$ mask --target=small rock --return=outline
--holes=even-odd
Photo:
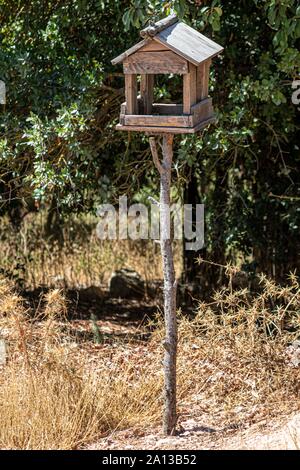
[[[145,294],[145,284],[143,280],[139,274],[136,271],[129,269],[124,268],[114,272],[111,277],[109,282],[109,286],[110,296],[113,298],[142,298]]]
[[[87,301],[103,299],[105,297],[105,293],[102,287],[94,285],[92,285],[79,291],[79,296],[81,301]]]
[[[286,348],[286,353],[288,361],[288,365],[295,368],[300,366],[300,342],[299,340],[295,340],[291,345]]]
[[[164,438],[157,441],[156,445],[158,446],[165,445],[172,445],[177,442],[178,442],[178,438],[176,437],[167,437],[169,438]]]
[[[248,273],[244,271],[239,271],[235,273],[232,278],[232,287],[235,289],[243,289],[249,287],[250,278]]]

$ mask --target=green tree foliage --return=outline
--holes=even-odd
[[[0,168],[2,187],[2,208],[6,209],[16,199],[32,205],[33,200],[39,205],[51,201],[53,197],[61,210],[90,210],[94,205],[96,199],[108,194],[111,177],[116,171],[115,156],[123,153],[124,138],[114,132],[114,125],[123,93],[121,79],[113,76],[110,61],[118,48],[125,48],[134,37],[122,34],[122,11],[129,2],[95,1],[86,0],[29,2],[21,1],[6,1],[0,0],[1,25],[0,77],[7,84],[7,105],[1,112]]]
[[[215,60],[212,68],[210,90],[218,117],[218,123],[205,130],[202,135],[177,138],[176,172],[180,188],[192,173],[198,180],[200,197],[206,205],[206,255],[213,260],[225,262],[240,252],[254,260],[249,269],[256,266],[282,279],[285,272],[298,266],[300,210],[299,145],[299,112],[291,100],[291,82],[300,75],[300,8],[297,0],[202,0],[188,1],[130,0],[122,1],[102,0],[46,1],[0,0],[0,78],[7,84],[7,103],[0,113],[0,182],[2,211],[10,210],[18,203],[26,206],[48,204],[62,211],[93,210],[98,202],[130,188],[135,191],[141,186],[147,188],[156,181],[146,139],[142,136],[114,132],[123,95],[123,81],[120,71],[111,66],[110,60],[138,40],[138,31],[150,20],[156,20],[174,11],[187,22],[225,47],[223,57]],[[161,94],[167,89],[162,85]]]

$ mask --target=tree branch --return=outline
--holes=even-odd
[[[153,204],[158,206],[159,208],[160,204],[156,199],[155,200],[152,196],[148,196],[148,200],[150,200]]]
[[[160,174],[164,173],[164,169],[159,160],[155,137],[150,137],[149,140],[151,151],[154,163],[156,167]]]

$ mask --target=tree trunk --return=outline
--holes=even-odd
[[[153,157],[156,166],[160,174],[160,243],[163,266],[164,284],[164,311],[166,334],[163,344],[165,350],[164,359],[164,409],[163,430],[166,435],[171,435],[175,433],[177,417],[176,412],[176,367],[177,345],[176,297],[176,284],[170,225],[170,200],[171,172],[173,153],[173,135],[164,133],[162,150],[163,156],[162,163],[159,162],[155,139],[154,137],[150,138],[150,144]]]
[[[209,208],[209,212],[213,214],[211,218],[214,222],[211,227],[210,232],[210,242],[206,242],[204,247],[198,251],[186,251],[183,243],[183,260],[184,270],[182,278],[185,288],[185,302],[189,301],[193,303],[195,298],[203,300],[209,300],[215,290],[221,287],[226,280],[224,267],[203,263],[199,264],[195,262],[200,255],[205,260],[224,265],[226,264],[226,246],[224,237],[226,216],[227,192],[228,182],[226,176],[226,168],[220,164],[215,168],[215,183],[212,195],[207,204]],[[196,204],[201,203],[201,197],[207,188],[200,188],[201,181],[198,182],[194,172],[191,176],[184,193],[184,204]]]

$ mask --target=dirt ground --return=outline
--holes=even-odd
[[[166,437],[162,434],[161,427],[155,427],[145,430],[132,428],[123,430],[117,430],[97,442],[87,446],[85,450],[94,450],[98,449],[107,450],[170,450],[174,449],[199,450],[287,450],[300,450],[300,413],[296,412],[283,416],[263,420],[251,425],[245,422],[239,429],[234,424],[222,428],[215,426],[213,417],[209,414],[203,415],[203,407],[198,409],[196,405],[191,411],[187,411],[178,418],[178,431],[176,436]],[[141,334],[141,328],[146,318],[150,318],[157,308],[155,303],[142,304],[134,300],[120,301],[107,300],[102,305],[102,319],[98,323],[108,342],[124,337],[136,340],[146,340],[147,334]],[[84,301],[76,305],[78,314],[78,307],[85,311]],[[85,321],[75,320],[74,324],[78,323],[84,328]],[[146,344],[141,343],[138,349],[146,349]],[[140,313],[141,309],[147,313],[141,317]],[[215,421],[220,423],[220,419]]]
[[[300,446],[300,414],[298,413],[284,419],[258,423],[244,430],[228,429],[215,429],[201,421],[201,417],[195,418],[191,418],[181,421],[179,426],[180,430],[177,436],[171,437],[164,437],[159,428],[154,428],[144,433],[139,430],[135,431],[130,429],[116,432],[101,440],[87,447],[87,450],[158,450],[162,449],[171,450],[175,449],[186,450],[219,450],[223,449],[230,450],[299,450]]]
[[[158,406],[147,408],[147,416],[142,414],[139,407],[136,412],[131,409],[132,400],[127,399],[126,381],[136,383],[144,375],[154,377],[153,382],[157,385],[156,377],[151,366],[157,359],[157,353],[160,343],[151,341],[153,325],[147,322],[159,311],[156,298],[151,301],[112,299],[108,297],[91,299],[90,292],[87,297],[68,292],[68,323],[57,321],[62,335],[58,337],[58,353],[62,352],[64,333],[68,339],[68,369],[71,357],[75,364],[80,363],[85,379],[91,370],[96,378],[106,373],[111,387],[110,378],[117,368],[124,371],[112,399],[104,405],[105,415],[108,411],[107,404],[112,408],[111,414],[123,417],[125,408],[135,415],[127,417],[127,425],[121,420],[112,420],[110,425],[96,431],[91,438],[66,444],[64,448],[74,448],[88,450],[219,450],[227,449],[242,450],[300,449],[300,417],[298,395],[292,392],[299,382],[298,368],[292,368],[286,363],[274,370],[274,357],[270,355],[271,360],[266,363],[258,363],[258,357],[246,356],[248,369],[240,369],[244,364],[222,347],[217,357],[203,356],[203,345],[187,320],[181,332],[181,355],[184,359],[184,368],[181,373],[185,380],[180,385],[188,390],[177,399],[179,412],[176,436],[166,437],[162,434],[160,423],[161,392],[154,390],[151,399]],[[64,297],[57,290],[47,299],[33,293],[24,298],[25,308],[32,309],[43,308],[42,301],[49,310],[51,300],[56,311]],[[258,371],[267,366],[278,375],[259,375]],[[273,379],[274,393],[269,395],[263,385]],[[141,403],[145,403],[146,392],[138,392],[131,387],[129,393],[141,393]],[[95,341],[94,325],[98,326],[99,342]],[[194,387],[197,377],[206,388]],[[17,445],[7,439],[3,448]],[[222,384],[221,399],[216,400],[219,395],[217,384]],[[37,322],[36,329],[43,331],[43,322]],[[253,378],[257,380],[259,388],[253,390]],[[19,403],[16,399],[16,415],[19,420]],[[23,410],[23,388],[22,384],[20,405]],[[226,400],[230,402],[232,410],[226,411]],[[22,441],[16,448],[26,447]],[[28,421],[25,415],[24,424],[26,430]],[[52,439],[49,445],[58,446]],[[52,427],[53,415],[48,419]],[[192,373],[185,375],[186,368]],[[56,367],[64,365],[59,361]],[[232,396],[238,400],[230,401]],[[241,391],[241,396],[236,396]]]

